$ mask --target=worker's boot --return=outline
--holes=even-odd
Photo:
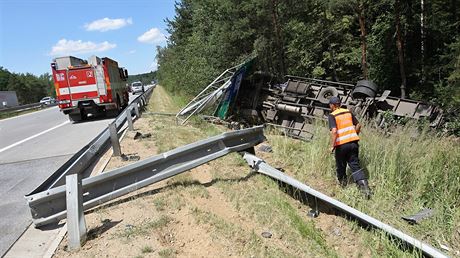
[[[372,193],[369,187],[367,179],[362,179],[364,180],[359,180],[357,183],[359,188],[364,195],[366,199],[370,199],[372,194]]]
[[[347,185],[348,181],[346,177],[342,178],[340,178],[338,179],[339,185],[343,188],[345,188]]]

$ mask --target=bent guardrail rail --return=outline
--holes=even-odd
[[[374,218],[351,207],[320,192],[315,190],[293,178],[274,168],[269,165],[263,160],[249,153],[245,153],[243,157],[247,162],[249,166],[255,170],[255,171],[288,184],[315,197],[332,206],[336,209],[368,225],[378,228],[395,237],[396,237],[415,248],[421,250],[425,256],[426,255],[433,257],[447,257],[445,254],[433,247],[402,232]]]
[[[186,171],[235,151],[242,151],[252,147],[264,141],[263,126],[259,126],[251,128],[229,132],[177,148],[173,150],[146,159],[93,177],[86,178],[82,180],[83,193],[83,209],[86,210],[151,184],[158,182]],[[31,210],[33,221],[36,227],[52,223],[56,223],[66,217],[66,187],[63,185],[48,190],[27,196],[26,199]]]
[[[72,174],[80,174],[84,177],[90,175],[82,175],[85,171],[106,148],[110,141],[110,133],[108,128],[106,128],[88,144],[81,149],[59,168],[39,186],[26,196],[27,197],[32,195],[52,188],[58,186],[65,185],[65,176]],[[153,91],[154,87],[152,87],[134,99],[115,119],[112,123],[114,123],[117,129],[117,131],[121,129],[127,119],[128,112],[131,112],[131,109],[138,109],[138,104],[142,107],[146,105]]]

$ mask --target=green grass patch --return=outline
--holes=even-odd
[[[415,135],[411,124],[397,129],[389,136],[381,131],[365,126],[361,135],[360,148],[360,162],[368,174],[374,194],[371,201],[365,201],[360,192],[351,184],[346,190],[335,187],[319,189],[360,210],[438,248],[440,242],[450,247],[454,250],[460,250],[460,233],[458,229],[460,225],[460,181],[460,149],[453,139],[438,137],[425,130]],[[289,174],[297,179],[313,186],[324,188],[324,185],[336,185],[334,156],[327,153],[329,135],[327,130],[319,123],[316,127],[314,139],[308,143],[294,141],[275,135],[268,135],[268,139],[274,149],[273,162],[284,167]],[[431,208],[435,210],[435,215],[428,219],[424,220],[418,225],[412,226],[401,220],[401,216],[417,213],[423,208]],[[395,245],[391,243],[380,248],[389,248]]]
[[[150,246],[144,246],[143,248],[142,246],[141,252],[145,254],[146,253],[151,253],[155,250]]]
[[[166,258],[172,258],[176,257],[176,250],[172,248],[166,248],[168,249],[164,249],[158,252],[159,257]]]

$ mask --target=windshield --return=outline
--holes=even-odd
[[[133,83],[132,86],[139,87],[137,86],[142,86],[142,84],[140,83]]]

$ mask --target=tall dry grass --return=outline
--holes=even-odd
[[[366,201],[353,185],[343,189],[336,186],[334,156],[327,153],[329,140],[329,133],[325,125],[319,122],[315,127],[315,137],[311,142],[303,143],[275,135],[269,135],[269,140],[274,147],[277,162],[287,165],[295,177],[356,208],[439,248],[443,245],[450,248],[449,254],[460,257],[460,148],[458,139],[446,137],[439,137],[427,130],[414,133],[414,125],[410,124],[396,129],[390,135],[380,130],[374,129],[370,126],[365,126],[361,135],[360,148],[360,162],[367,172],[374,194],[370,201]],[[424,208],[434,209],[435,213],[433,217],[423,220],[418,225],[409,225],[401,219],[402,216],[416,213]],[[368,236],[378,247],[383,243],[379,234]],[[387,254],[391,256],[395,248],[387,248]],[[388,247],[395,243],[388,243]]]

